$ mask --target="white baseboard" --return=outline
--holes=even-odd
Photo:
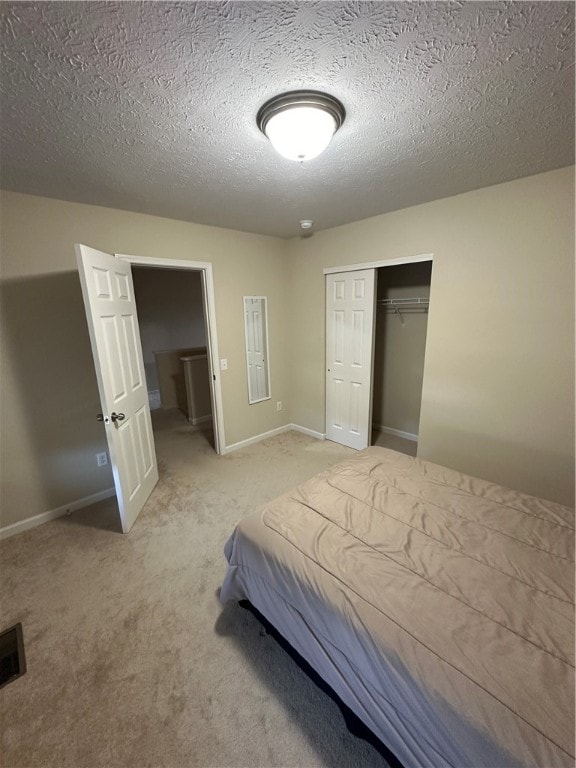
[[[65,515],[69,513],[115,495],[115,488],[110,488],[103,491],[90,495],[54,509],[25,519],[4,527],[0,528],[0,540],[5,539],[54,519]]]
[[[291,429],[302,433],[319,440],[326,440],[326,434],[295,424],[290,424]]]
[[[210,414],[203,416],[190,419],[190,417],[188,420],[191,425],[195,426],[199,424],[207,422],[212,420],[212,414]]]
[[[416,442],[418,441],[418,435],[395,429],[395,428],[386,427],[378,424],[373,424],[372,428],[388,434],[394,435],[402,438]]]
[[[105,490],[77,500],[70,503],[4,527],[0,528],[0,540],[7,538],[57,518],[115,495],[115,488],[110,488]],[[287,424],[277,428],[225,447],[222,453],[226,454],[256,443],[276,435],[294,430],[319,440],[325,440],[325,434],[296,424]],[[212,414],[197,419],[190,423],[197,424],[212,419]]]
[[[273,436],[289,431],[298,431],[317,439],[324,440],[326,435],[295,424],[287,424],[283,426],[235,443],[225,447],[223,453],[226,454],[248,446],[259,442]]]
[[[161,403],[161,399],[160,390],[158,389],[156,390],[148,391],[148,397],[150,409],[153,410],[159,409],[162,407]]]
[[[291,430],[291,425],[288,424],[283,426],[235,443],[225,447],[223,453],[226,454],[259,442],[268,438],[285,432]]]

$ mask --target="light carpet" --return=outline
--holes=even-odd
[[[225,572],[224,543],[239,519],[264,503],[352,453],[349,449],[290,431],[220,458],[211,450],[208,431],[190,427],[179,413],[154,413],[160,482],[129,535],[120,534],[115,501],[109,500],[0,542],[2,573],[2,629],[22,620],[28,668],[27,674],[0,690],[2,729],[1,764],[7,768],[42,766],[81,768],[273,767],[386,768],[385,760],[365,742],[349,735],[337,706],[317,688],[249,613],[235,604],[220,605],[217,593]]]

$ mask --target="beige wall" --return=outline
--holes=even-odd
[[[373,424],[394,429],[418,436],[421,403],[428,313],[420,309],[413,311],[407,309],[400,315],[377,304],[375,327],[374,370],[373,385]],[[429,298],[431,265],[430,261],[382,268],[377,270],[377,299]]]
[[[432,252],[434,256],[418,452],[421,457],[549,499],[572,504],[574,499],[574,168],[567,168],[402,210],[290,241],[290,287],[292,299],[291,381],[292,421],[324,432],[325,387],[324,358],[325,333],[323,268]]]
[[[1,526],[6,526],[111,487],[110,469],[96,467],[95,453],[106,449],[104,430],[95,420],[99,402],[73,247],[76,241],[104,250],[144,256],[213,262],[219,355],[228,358],[229,370],[221,375],[227,445],[291,422],[322,432],[325,428],[324,323],[324,267],[433,252],[434,256],[420,427],[419,455],[478,476],[565,503],[574,503],[574,192],[572,167],[453,197],[289,241],[103,208],[5,192],[1,196],[2,253],[1,318]],[[242,295],[268,295],[272,400],[248,406],[242,315]],[[275,401],[283,400],[284,412],[276,413]]]
[[[51,510],[112,486],[110,469],[96,467],[95,452],[106,450],[104,429],[94,418],[100,408],[75,259],[74,242],[80,242],[105,251],[152,257],[209,261],[213,263],[219,354],[228,359],[229,369],[221,374],[226,441],[228,445],[287,423],[287,412],[276,413],[275,400],[289,401],[286,373],[287,294],[286,243],[277,239],[98,207],[6,192],[1,194],[1,393],[1,457],[2,485],[0,526],[4,526]],[[273,400],[248,406],[243,330],[243,294],[267,295],[269,303],[271,374]]]

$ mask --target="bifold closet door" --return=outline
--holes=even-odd
[[[375,290],[375,269],[362,270],[330,274],[326,276],[326,438],[356,449],[363,449],[369,445],[371,430],[371,395],[374,340]]]

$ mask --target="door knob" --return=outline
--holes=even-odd
[[[125,415],[124,413],[120,413],[112,412],[111,417],[110,417],[112,422],[115,423],[118,421],[121,421],[125,419]]]

